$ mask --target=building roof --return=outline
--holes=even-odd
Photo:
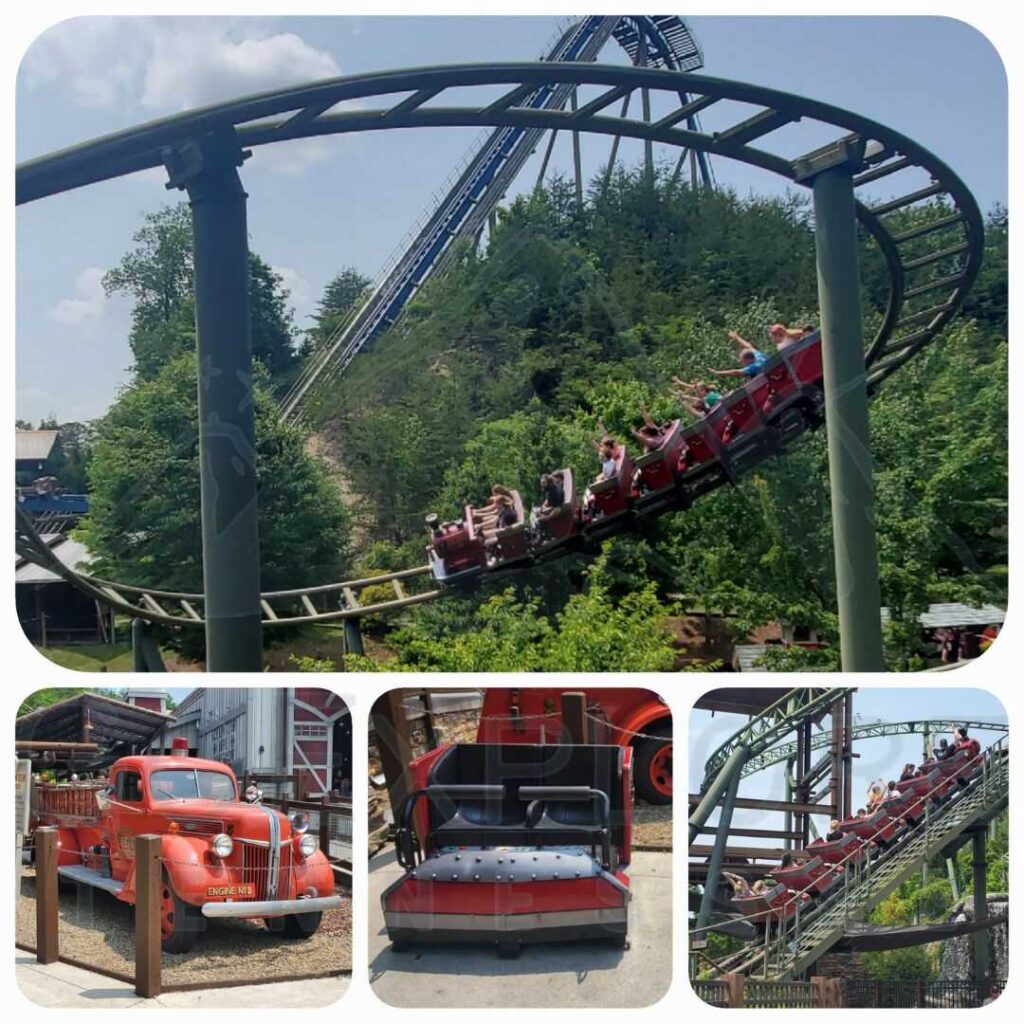
[[[972,606],[961,603],[937,603],[929,605],[927,610],[919,616],[918,621],[923,628],[928,629],[969,626],[1001,625],[1005,621],[1006,611],[992,605]],[[887,607],[881,607],[881,618],[883,623],[890,621],[891,613]]]
[[[920,624],[926,628],[936,628],[973,625],[982,626],[1001,624],[1005,621],[1006,611],[990,604],[975,608],[958,602],[957,603],[933,604],[919,618]]]
[[[16,739],[49,741],[94,742],[106,749],[122,745],[132,746],[146,744],[161,727],[174,721],[174,716],[139,707],[96,693],[82,693],[19,717],[16,721]]]
[[[72,570],[84,569],[90,560],[90,553],[83,543],[66,534],[44,534],[42,538],[59,561]],[[42,567],[21,557],[16,557],[16,584],[41,583],[53,583],[62,582],[61,577],[51,570]]]
[[[59,432],[53,428],[49,430],[16,430],[16,461],[42,462],[48,458],[57,440]]]

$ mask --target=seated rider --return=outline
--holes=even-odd
[[[731,885],[733,897],[747,897],[753,894],[750,886],[746,879],[741,876],[729,872],[721,871],[722,878]]]
[[[617,462],[616,458],[617,448],[613,439],[606,437],[600,444],[592,441],[592,446],[596,448],[601,466],[601,472],[595,482],[614,478],[617,470]]]
[[[897,798],[902,796],[902,793],[898,790],[896,782],[890,779],[887,785],[886,798]]]
[[[867,807],[869,814],[877,809],[884,800],[886,796],[886,789],[880,780],[876,780],[869,785],[867,797]]]
[[[644,425],[638,429],[631,430],[635,439],[648,451],[657,450],[663,442],[671,426],[671,421],[660,425],[654,421],[645,405],[641,405],[641,410],[644,420]]]
[[[916,767],[912,762],[906,763],[900,776],[900,781],[905,781],[913,778],[916,774]]]
[[[701,380],[691,383],[684,381],[678,377],[672,377],[674,386],[673,393],[693,416],[698,419],[705,417],[722,399],[721,393],[711,388]]]
[[[814,332],[816,328],[813,324],[808,324],[798,328],[790,328],[780,323],[774,323],[768,329],[769,336],[775,345],[777,351],[782,351],[807,337]]]
[[[481,522],[488,519],[496,518],[499,506],[505,499],[511,500],[511,491],[502,485],[494,483],[488,498],[481,506],[472,508],[471,512],[474,522]]]
[[[711,368],[710,373],[724,377],[741,377],[754,378],[760,373],[762,368],[768,360],[768,356],[756,349],[733,332],[734,337],[743,343],[739,354],[740,368],[723,370]]]
[[[534,508],[531,513],[531,525],[537,527],[557,514],[565,502],[565,492],[564,473],[560,470],[550,474],[543,474],[540,479],[540,487],[543,498],[542,504]]]
[[[826,842],[832,842],[842,839],[845,833],[841,829],[839,819],[833,819],[830,823],[830,831],[825,835]]]

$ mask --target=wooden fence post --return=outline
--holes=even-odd
[[[36,847],[36,948],[37,963],[48,964],[56,962],[59,957],[58,877],[57,872],[58,850],[57,841],[58,833],[55,827],[42,827],[35,830],[34,839]]]
[[[138,835],[135,842],[136,894],[135,931],[136,945],[135,968],[135,990],[137,995],[148,998],[161,995],[161,935],[162,841],[159,835]]]
[[[727,1005],[730,1008],[742,1008],[744,1004],[744,983],[745,979],[742,974],[725,974],[723,979],[726,985]]]
[[[581,691],[562,692],[561,697],[562,718],[564,726],[569,735],[571,743],[575,745],[586,744],[588,739],[588,722],[586,716],[586,694]]]

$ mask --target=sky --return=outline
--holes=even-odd
[[[25,55],[17,77],[16,150],[18,161],[187,108],[303,81],[387,69],[438,64],[535,59],[551,43],[561,19],[538,17],[361,17],[213,18],[88,17],[61,23],[39,37]],[[705,73],[791,91],[856,111],[903,132],[948,162],[972,190],[984,212],[1007,201],[1007,107],[1005,74],[998,56],[984,36],[962,22],[940,18],[698,17],[686,19],[705,53]],[[105,295],[100,279],[128,249],[144,214],[178,198],[165,190],[163,172],[151,171],[19,207],[16,223],[16,415],[23,419],[85,420],[102,415],[129,377],[129,301]],[[300,328],[306,327],[324,286],[338,270],[352,265],[373,279],[478,135],[474,129],[420,129],[311,140],[260,148],[241,171],[247,191],[250,245],[282,275]],[[721,159],[714,164],[716,179],[742,193],[784,191],[782,179]],[[607,158],[609,140],[595,137],[584,142],[584,173],[594,174]],[[799,125],[780,131],[811,148],[819,142],[812,125]],[[538,151],[521,174],[512,193],[532,187],[541,158]],[[566,137],[556,146],[552,170],[571,170],[571,151]],[[642,156],[640,143],[622,142],[619,158],[634,163]],[[624,64],[623,52],[609,43],[600,61]],[[704,128],[716,128],[713,107],[704,118]]]
[[[1006,710],[998,699],[986,690],[926,686],[910,687],[859,688],[854,695],[854,724],[927,720],[938,720],[945,727],[933,740],[951,736],[950,723],[966,720],[996,724],[1007,722]],[[879,778],[896,779],[906,762],[921,763],[923,739],[920,734],[856,740],[854,747],[853,778],[853,799],[858,807],[863,806],[869,784]],[[746,716],[691,710],[688,737],[688,793],[699,792],[706,761],[723,742],[746,724]],[[783,765],[778,765],[742,779],[738,796],[782,800],[784,796]],[[776,812],[736,809],[733,818],[733,827],[773,829],[782,827],[780,814]],[[993,730],[971,732],[985,748],[1000,739],[1003,733]],[[746,845],[777,845],[769,840],[743,839]],[[813,820],[819,829],[828,823],[822,816]],[[718,814],[717,810],[709,821],[713,826]]]

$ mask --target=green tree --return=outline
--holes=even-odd
[[[373,282],[353,267],[347,267],[334,276],[326,286],[313,316],[314,326],[305,332],[304,356],[317,350],[329,341],[351,311],[366,295]]]
[[[194,273],[191,214],[185,202],[147,214],[143,226],[133,236],[134,247],[104,276],[103,283],[108,294],[123,293],[134,299],[129,343],[135,360],[135,375],[152,380],[166,363],[195,348]],[[293,316],[280,276],[256,253],[249,254],[251,324],[253,357],[267,367],[275,380],[287,379],[295,361]]]
[[[183,355],[165,365],[154,379],[133,382],[99,423],[90,466],[91,508],[77,533],[90,549],[96,574],[130,583],[160,589],[194,591],[201,589],[202,579],[195,357]],[[256,445],[262,585],[265,590],[313,585],[338,579],[346,562],[348,519],[335,486],[322,463],[305,451],[301,433],[279,421],[265,370],[256,375]]]

